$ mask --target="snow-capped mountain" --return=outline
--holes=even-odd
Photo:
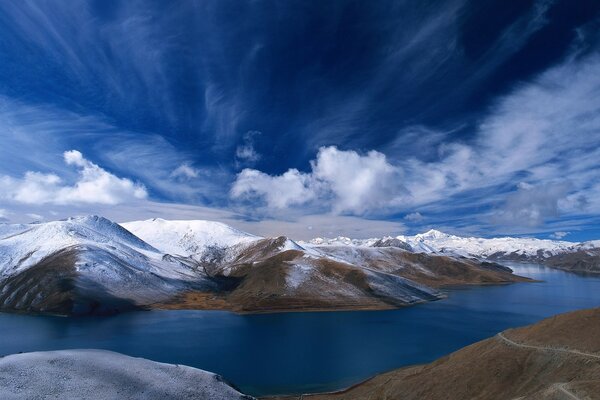
[[[313,247],[342,245],[358,247],[373,247],[388,246],[401,247],[417,253],[436,254],[443,254],[494,260],[541,262],[553,266],[571,270],[574,266],[581,270],[591,271],[600,267],[598,260],[600,253],[600,241],[576,242],[530,238],[501,237],[488,239],[473,237],[463,237],[449,234],[436,230],[431,230],[412,236],[403,235],[378,239],[359,240],[346,238],[344,240],[317,238],[303,245]],[[564,260],[568,254],[571,260]]]
[[[52,312],[87,312],[93,309],[101,312],[145,305],[168,298],[189,284],[209,286],[208,282],[193,268],[176,260],[165,259],[162,253],[117,224],[98,216],[87,216],[58,221],[5,227],[4,232],[11,231],[0,239],[0,303],[8,308]]]
[[[398,239],[351,241],[337,239],[328,245],[302,244],[286,237],[264,238],[243,232],[221,223],[209,221],[169,221],[156,219],[118,224],[98,216],[87,216],[52,222],[12,225],[0,224],[0,308],[10,310],[62,313],[102,313],[138,308],[176,308],[223,309],[247,312],[322,309],[390,308],[438,299],[443,295],[437,289],[448,284],[510,282],[522,280],[500,265],[472,260],[410,252],[408,245]]]
[[[249,243],[263,238],[236,229],[220,222],[200,220],[166,220],[158,218],[141,221],[134,221],[121,224],[124,228],[162,252],[168,254],[194,258],[200,256],[210,247],[229,247],[244,243]]]

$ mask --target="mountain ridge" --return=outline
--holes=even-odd
[[[68,314],[108,313],[139,309],[171,308],[184,309],[221,309],[239,312],[265,312],[305,310],[376,309],[395,308],[439,299],[446,296],[439,290],[447,285],[508,283],[528,280],[512,274],[510,269],[497,264],[444,254],[419,254],[384,243],[357,252],[351,245],[341,247],[306,245],[286,237],[265,238],[247,233],[218,222],[198,220],[186,221],[171,221],[155,219],[117,224],[100,216],[85,216],[43,223],[4,225],[0,230],[0,310]]]
[[[316,238],[302,244],[318,248],[322,247],[343,245],[357,247],[369,247],[387,245],[404,248],[413,252],[431,254],[444,254],[462,257],[477,258],[493,261],[532,262],[540,263],[552,267],[579,272],[600,273],[600,240],[594,240],[582,242],[572,242],[557,240],[530,238],[500,237],[492,238],[463,237],[448,234],[434,229],[413,236],[399,235],[395,237],[389,236],[381,238],[359,239],[341,238]]]

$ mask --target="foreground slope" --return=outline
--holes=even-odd
[[[229,400],[253,399],[249,396],[243,395],[226,383],[217,375],[191,367],[159,363],[139,358],[135,358],[104,350],[64,350],[60,351],[25,353],[0,358],[0,398],[4,400],[31,399],[80,399],[84,400],[135,399],[143,400],[186,399]]]
[[[333,394],[304,396],[304,399],[324,400],[343,399],[347,400],[370,399],[427,399],[431,400],[452,399],[596,399],[600,399],[600,308],[559,315],[523,328],[507,330],[491,338],[471,345],[427,365],[399,369],[373,378],[346,391]]]

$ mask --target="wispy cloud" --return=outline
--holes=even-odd
[[[176,169],[171,172],[171,177],[177,179],[181,179],[186,180],[193,179],[198,177],[200,173],[197,169],[193,167],[187,163],[179,165]]]
[[[249,131],[244,134],[242,139],[242,143],[237,146],[236,151],[236,165],[239,169],[240,166],[246,166],[255,164],[256,162],[260,160],[261,156],[257,151],[254,144],[255,138],[261,135],[262,133],[258,131]]]

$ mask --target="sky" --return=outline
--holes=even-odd
[[[600,2],[595,0],[515,1],[490,0],[298,1],[218,0],[140,1],[98,0],[0,1],[0,222],[60,219],[71,215],[100,214],[119,222],[147,218],[218,220],[259,235],[288,235],[299,239],[341,235],[359,238],[421,232],[433,228],[450,233],[488,237],[510,235],[581,241],[600,238]]]

